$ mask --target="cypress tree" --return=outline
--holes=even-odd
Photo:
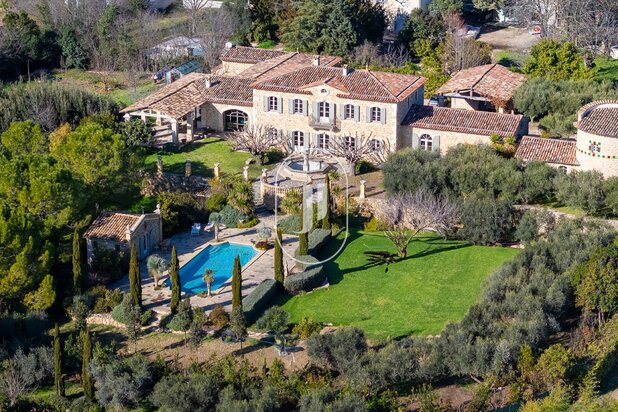
[[[232,280],[232,308],[242,307],[242,296],[241,289],[242,285],[240,257],[237,255],[234,261]]]
[[[132,297],[133,303],[141,308],[141,286],[140,277],[141,277],[138,259],[137,256],[137,249],[134,243],[131,246],[129,277],[130,289]]]
[[[62,348],[60,336],[59,326],[57,322],[55,325],[54,336],[53,343],[54,341],[54,379],[56,391],[58,395],[63,397],[65,396],[64,377],[62,373]]]
[[[316,202],[315,202],[313,203],[312,204],[312,225],[311,229],[312,231],[316,229],[318,226],[318,206]]]
[[[179,304],[181,299],[181,294],[179,272],[179,263],[177,255],[176,247],[173,245],[172,251],[170,271],[170,280],[172,287],[172,292],[170,308],[172,313],[176,313]]]
[[[277,238],[275,243],[274,258],[275,262],[274,263],[274,277],[277,282],[280,286],[283,285],[284,279],[283,257],[282,244],[282,229],[277,228],[276,234]]]
[[[331,229],[330,215],[331,213],[331,207],[330,184],[330,180],[328,174],[325,177],[325,192],[324,197],[325,195],[326,212],[323,218],[321,223],[322,229]]]
[[[82,361],[81,381],[84,393],[86,399],[92,400],[94,396],[94,386],[89,370],[89,366],[92,356],[92,347],[90,333],[87,327],[82,333],[83,340]]]
[[[298,251],[298,256],[303,256],[308,254],[308,232],[304,232],[299,234],[299,243],[297,253]],[[299,221],[301,226],[301,230],[303,230],[304,222],[304,205],[301,205]]]
[[[74,231],[72,247],[72,262],[73,280],[74,294],[80,294],[82,289],[82,275],[82,269],[81,251],[79,234],[77,228]]]

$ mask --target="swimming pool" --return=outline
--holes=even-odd
[[[211,287],[213,291],[222,286],[232,275],[234,260],[236,256],[240,256],[241,267],[248,263],[257,253],[255,249],[251,246],[229,243],[225,243],[217,245],[209,245],[197,255],[180,268],[179,272],[181,284],[181,290],[186,293],[195,294],[208,290],[202,278],[205,270],[211,268],[214,272],[214,281]],[[171,288],[171,283],[168,277],[166,284]]]

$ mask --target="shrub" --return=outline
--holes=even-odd
[[[324,282],[326,278],[322,265],[317,263],[317,259],[311,256],[307,255],[305,256],[299,256],[299,260],[306,262],[316,262],[314,263],[301,263],[297,264],[304,268],[303,272],[287,276],[284,281],[284,288],[291,293],[298,293],[302,291],[310,291],[317,287],[321,286]]]
[[[267,164],[273,164],[278,162],[283,159],[285,155],[282,151],[275,149],[268,151],[264,156],[264,163]]]
[[[309,234],[308,238],[309,254],[314,255],[318,253],[328,242],[331,238],[331,229],[321,229],[317,228],[319,229],[315,229]]]
[[[511,206],[507,201],[494,200],[491,196],[481,192],[477,192],[465,200],[463,205],[462,220],[464,227],[459,233],[462,238],[476,244],[491,245],[507,239],[512,228],[513,214]]]
[[[352,327],[343,327],[330,334],[320,335],[314,335],[309,338],[307,342],[307,348],[308,354],[312,362],[319,366],[333,370],[341,373],[345,373],[357,365],[360,358],[366,353],[368,348],[365,336],[362,330]]]
[[[369,221],[364,224],[364,231],[369,232],[378,232],[386,230],[390,229],[389,228],[389,224],[373,216]]]
[[[537,239],[539,229],[537,221],[535,215],[535,213],[529,210],[523,215],[518,224],[514,235],[516,239],[522,242],[527,243],[531,242]]]
[[[163,223],[164,236],[168,236],[176,233],[179,231],[189,229],[194,222],[208,222],[208,210],[198,198],[187,192],[165,192],[158,195],[158,201],[161,206],[161,212]]]
[[[113,308],[112,313],[112,318],[116,321],[126,325],[130,324],[131,314],[128,312],[134,309],[132,309],[133,304],[132,299],[130,294],[124,294],[123,298],[121,303]],[[152,309],[148,309],[147,311],[141,312],[141,309],[139,316],[140,324],[143,325],[147,324],[151,317],[153,313]]]
[[[298,215],[291,215],[281,219],[278,223],[278,228],[281,228],[284,234],[296,234],[297,231],[300,230],[300,220]]]
[[[355,171],[356,175],[367,173],[376,170],[376,166],[372,163],[368,161],[362,160],[361,160],[356,163],[355,167]]]
[[[259,285],[247,296],[243,299],[243,308],[245,317],[248,323],[252,323],[259,315],[263,311],[268,307],[277,294],[277,285],[275,279],[267,279]]]
[[[213,324],[216,329],[221,329],[229,324],[229,319],[230,321],[229,315],[221,305],[217,304],[210,313],[208,317]]]
[[[214,194],[213,194],[207,199],[206,204],[207,209],[212,212],[220,212],[227,203],[227,198],[224,194],[220,194],[216,193]]]
[[[238,223],[236,227],[239,228],[249,228],[253,227],[259,223],[259,219],[254,217],[254,218],[242,223]]]
[[[232,228],[236,228],[241,221],[244,222],[248,220],[248,216],[244,213],[236,209],[229,205],[227,205],[220,211],[224,224],[228,227]]]
[[[315,334],[319,333],[322,328],[321,324],[315,321],[311,320],[307,318],[303,318],[299,323],[294,326],[292,333],[298,335],[300,339],[306,339]]]
[[[139,401],[144,398],[145,394],[151,383],[152,375],[149,365],[148,360],[139,354],[134,354],[127,358],[117,355],[113,355],[107,359],[98,359],[96,355],[91,365],[91,372],[95,381],[96,393],[96,397],[100,404],[108,410],[124,410],[131,406],[136,407]]]
[[[266,331],[272,331],[280,333],[286,330],[288,326],[290,319],[290,314],[278,306],[273,306],[265,311],[263,315],[256,321],[255,326],[258,329]]]
[[[155,385],[151,398],[153,404],[165,411],[190,411],[215,410],[217,398],[218,383],[213,376],[199,373],[185,377],[181,375],[171,375],[165,377]]]

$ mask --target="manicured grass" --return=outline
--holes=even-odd
[[[618,81],[618,60],[614,59],[606,58],[598,58],[594,60],[593,76],[597,80],[610,80],[615,82]]]
[[[337,325],[353,325],[363,329],[369,338],[374,340],[385,339],[414,334],[423,335],[438,335],[447,322],[460,320],[467,310],[479,297],[483,281],[500,266],[517,254],[517,250],[508,248],[474,246],[465,242],[444,240],[433,236],[425,236],[412,242],[408,249],[408,258],[390,266],[388,273],[384,273],[384,266],[371,266],[364,255],[365,251],[395,251],[390,241],[380,233],[367,233],[351,229],[351,235],[342,253],[333,261],[328,262],[325,267],[330,281],[330,287],[290,298],[282,298],[282,307],[291,314],[292,322],[298,322],[304,317]],[[322,255],[333,253],[339,246],[338,242],[332,242]]]
[[[523,67],[528,56],[527,54],[509,50],[504,50],[495,53],[494,58],[495,62],[505,66],[511,68],[519,69]]]
[[[157,155],[162,154],[164,166],[164,171],[179,173],[184,173],[186,160],[191,160],[192,164],[192,173],[203,177],[212,178],[213,174],[214,163],[220,163],[221,172],[225,174],[235,174],[242,173],[246,160],[252,157],[249,153],[234,151],[226,140],[218,138],[208,138],[195,142],[182,148],[177,152],[152,151],[146,158],[146,167],[152,170],[156,168]],[[252,163],[249,170],[251,178],[257,177],[261,170],[261,166]]]

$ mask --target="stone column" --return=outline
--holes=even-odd
[[[194,117],[193,113],[189,113],[186,117],[187,132],[187,141],[192,141],[193,139],[194,118]]]
[[[157,174],[160,178],[163,174],[163,162],[162,157],[163,156],[159,155],[157,157]]]
[[[243,166],[243,177],[245,181],[249,181],[249,166],[245,166],[247,165]]]
[[[268,173],[268,169],[267,168],[263,168],[262,171],[261,180],[267,182],[268,178],[267,171]]]
[[[185,163],[185,175],[186,177],[190,177],[192,173],[192,171],[191,160],[187,159]]]
[[[359,199],[365,199],[366,197],[366,181],[364,180],[360,180],[360,190]]]
[[[217,161],[217,163],[214,163],[214,176],[216,179],[220,178],[220,165]]]
[[[177,120],[173,119],[171,120],[172,138],[172,142],[176,144],[178,143],[178,130],[179,132],[178,124]]]

